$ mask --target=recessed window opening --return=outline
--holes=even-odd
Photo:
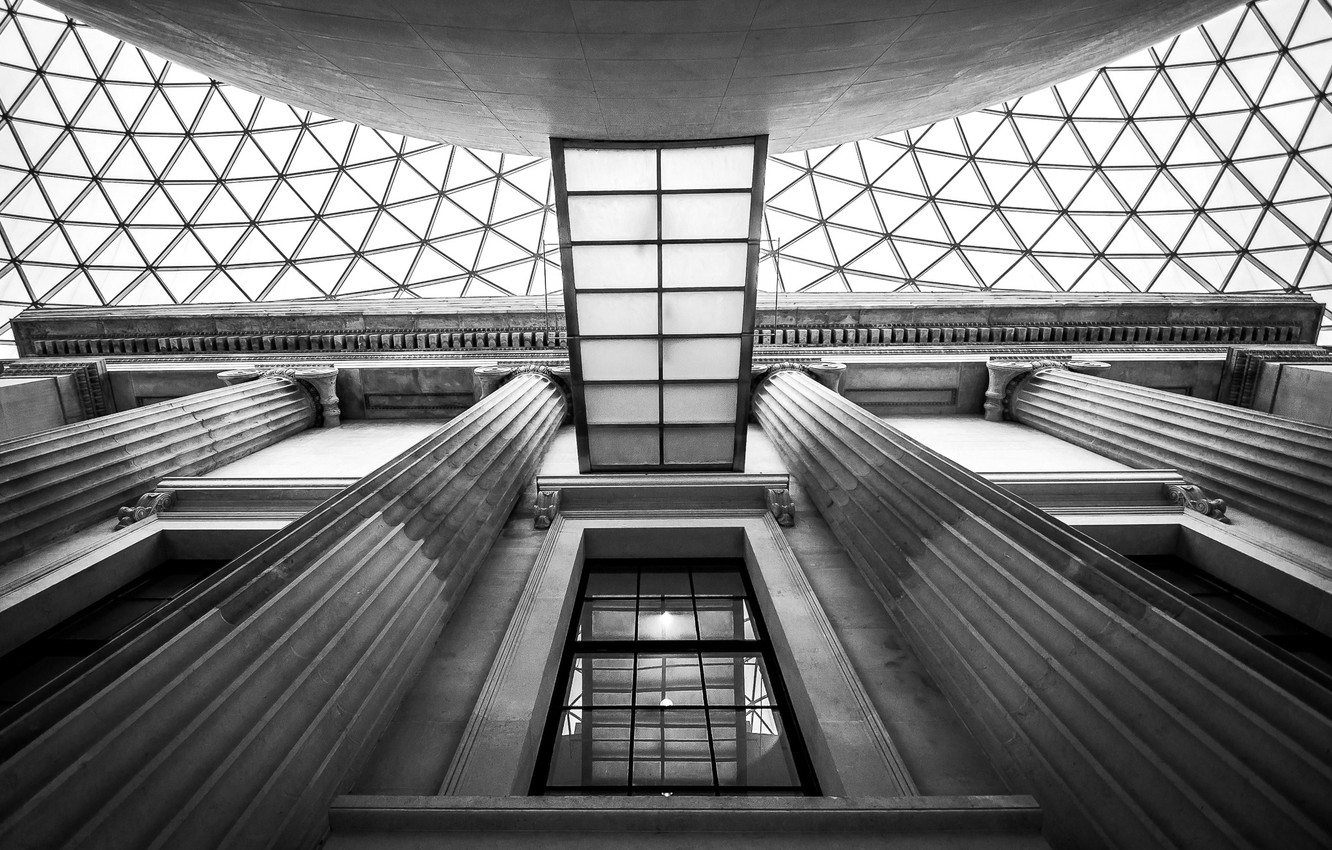
[[[674,559],[670,560],[590,560],[586,561],[532,787],[533,794],[722,795],[819,794],[742,559]]]
[[[192,560],[172,559],[165,561],[146,573],[0,658],[0,712],[8,709],[84,659],[108,644],[136,624],[227,564],[229,560]]]

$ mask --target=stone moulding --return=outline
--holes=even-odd
[[[1300,342],[1304,330],[1298,325],[1111,325],[893,325],[861,326],[799,325],[758,327],[753,334],[756,346],[864,346],[1088,344],[1291,344]],[[448,330],[382,333],[296,333],[248,335],[220,334],[214,335],[46,337],[21,339],[21,354],[38,357],[239,353],[518,350],[566,350],[568,337],[564,331],[536,331],[524,329],[489,329],[469,331]]]
[[[1332,351],[1319,348],[1306,347],[1267,351],[1248,349],[1233,349],[1230,353],[1225,371],[1228,380],[1224,383],[1221,400],[1238,407],[1253,408],[1258,382],[1264,363],[1332,363]]]
[[[82,417],[87,420],[113,412],[104,382],[105,367],[103,361],[40,361],[23,361],[0,365],[0,377],[12,378],[35,377],[60,377],[69,376],[73,380],[78,393]]]

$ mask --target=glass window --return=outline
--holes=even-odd
[[[602,561],[588,560],[533,786],[534,794],[818,794],[807,756],[800,741],[742,563],[737,560]]]

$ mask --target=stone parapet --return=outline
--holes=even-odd
[[[1132,565],[1062,523],[950,461],[798,372],[781,372],[768,378],[755,394],[755,415],[840,541],[883,595],[887,607],[967,723],[1017,790],[1035,793],[1056,847],[1325,847],[1332,841],[1332,814],[1325,803],[1332,791],[1332,692],[1196,610],[1189,600],[1144,578]]]
[[[164,618],[105,656],[90,670],[0,731],[0,845],[10,848],[69,847],[310,847],[318,841],[331,799],[369,746],[373,746],[413,675],[493,543],[564,415],[565,398],[554,382],[538,374],[521,374],[423,441],[228,566],[216,581],[182,598]]]
[[[1208,493],[1275,524],[1331,546],[1332,542],[1332,429],[1092,375],[1057,369],[1040,369],[1013,386],[1008,412],[1012,419],[1128,465],[1143,468],[1172,467]]]
[[[134,503],[144,490],[165,476],[199,474],[245,456],[311,426],[315,406],[306,393],[291,382],[271,378],[236,387],[226,387],[78,423],[0,443],[0,562],[9,560],[67,533],[116,516],[117,507]]]

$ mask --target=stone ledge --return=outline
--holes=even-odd
[[[1042,812],[1032,796],[1007,796],[947,796],[863,798],[810,797],[466,797],[341,796],[335,799],[329,813],[335,848],[338,835],[354,833],[488,832],[498,836],[517,832],[531,843],[541,832],[640,833],[739,833],[752,835],[780,833],[945,833],[949,835],[1023,833],[1039,840]],[[1030,846],[1045,846],[1043,840]]]

